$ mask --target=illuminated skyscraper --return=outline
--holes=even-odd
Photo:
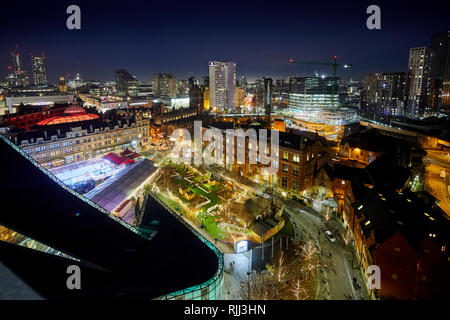
[[[244,88],[242,89],[246,89],[247,82],[245,77],[243,74],[240,78],[239,83],[239,87]]]
[[[121,70],[116,70],[116,81],[117,91],[119,95],[126,96],[137,96],[139,92],[139,83],[137,79],[126,71],[127,70],[119,69]]]
[[[337,105],[338,97],[338,88],[339,78],[331,77],[291,77],[289,80],[289,108],[292,109],[313,108],[330,107],[334,107]]]
[[[264,90],[264,106],[273,104],[272,103],[273,95],[273,80],[270,78],[265,78],[264,76],[263,80]]]
[[[428,97],[430,93],[430,89],[431,81],[430,77],[431,61],[431,50],[427,47],[410,48],[408,71],[408,80],[407,84],[408,88],[407,95],[407,102],[406,115],[413,118],[423,116],[428,114],[432,111],[430,105],[428,102]]]
[[[58,87],[59,87],[60,92],[67,92],[67,83],[65,79],[65,76],[60,76],[59,81],[60,79],[59,83]]]
[[[155,95],[161,98],[176,98],[177,94],[176,85],[176,78],[174,77],[170,74],[164,74],[160,73],[155,76],[153,83]]]
[[[235,101],[236,68],[236,63],[232,62],[209,61],[209,72],[210,94],[210,103],[212,108],[223,109],[234,109]]]
[[[32,69],[34,84],[37,85],[41,85],[46,84],[48,83],[46,65],[46,61],[45,63],[46,58],[43,54],[42,56],[31,56],[32,64]]]
[[[203,81],[203,87],[209,87],[209,76],[206,76],[202,77]]]
[[[262,79],[256,79],[255,83],[254,87],[255,86],[254,90],[256,107],[261,108],[265,107],[264,106],[264,82]]]
[[[432,96],[431,100],[432,108],[436,111],[438,111],[440,107],[450,107],[450,44],[449,46],[450,38],[450,31],[446,31],[432,35],[431,43],[432,57],[431,80],[432,78]]]
[[[20,54],[16,52],[11,52],[12,64],[11,70],[13,75],[13,81],[14,86],[25,86],[29,84],[29,81],[27,71],[23,70],[22,64],[21,61]]]
[[[365,76],[364,81],[364,88],[361,99],[361,108],[364,113],[373,114],[396,115],[403,115],[404,109],[405,93],[406,77],[406,73],[402,72],[392,72],[388,73],[372,73]]]

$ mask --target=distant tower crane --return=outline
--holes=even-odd
[[[338,63],[337,61],[338,57],[334,55],[334,61],[332,62],[327,62],[307,61],[297,61],[292,58],[288,61],[292,64],[296,64],[315,65],[322,65],[331,66],[333,69],[333,77],[336,78],[337,74],[337,69],[338,67],[342,67],[345,69],[352,67],[352,64],[348,64]],[[331,91],[332,99],[332,107],[335,108],[336,106],[334,100],[334,86],[332,86],[332,93]]]
[[[327,62],[307,61],[297,61],[292,58],[288,61],[291,63],[294,64],[300,64],[319,65],[324,65],[331,66],[333,69],[333,77],[336,77],[337,73],[337,67],[349,68],[352,67],[352,64],[349,64],[337,63],[337,56],[334,56],[334,62]]]

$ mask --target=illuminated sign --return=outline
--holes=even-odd
[[[240,253],[243,252],[248,251],[248,241],[246,240],[242,240],[236,243],[236,253]]]
[[[189,98],[176,98],[171,99],[171,107],[175,109],[186,108],[190,107],[189,106]]]

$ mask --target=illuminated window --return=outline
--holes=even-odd
[[[396,274],[392,274],[392,279],[394,280],[398,280],[398,275]]]

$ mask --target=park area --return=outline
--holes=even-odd
[[[237,197],[241,191],[229,181],[220,181],[214,177],[204,169],[180,164],[174,164],[166,162],[161,169],[160,177],[156,184],[157,190],[163,201],[182,215],[186,215],[192,221],[201,227],[206,229],[213,238],[222,239],[226,238],[225,232],[220,228],[218,224],[220,220],[219,213],[219,207],[230,200]]]
[[[154,188],[158,195],[164,202],[181,215],[207,231],[214,239],[218,239],[234,247],[235,243],[241,240],[252,240],[252,229],[257,218],[264,217],[270,210],[271,205],[269,200],[261,197],[254,197],[238,183],[232,180],[215,176],[203,168],[184,164],[176,164],[166,161],[162,165],[159,177]]]

